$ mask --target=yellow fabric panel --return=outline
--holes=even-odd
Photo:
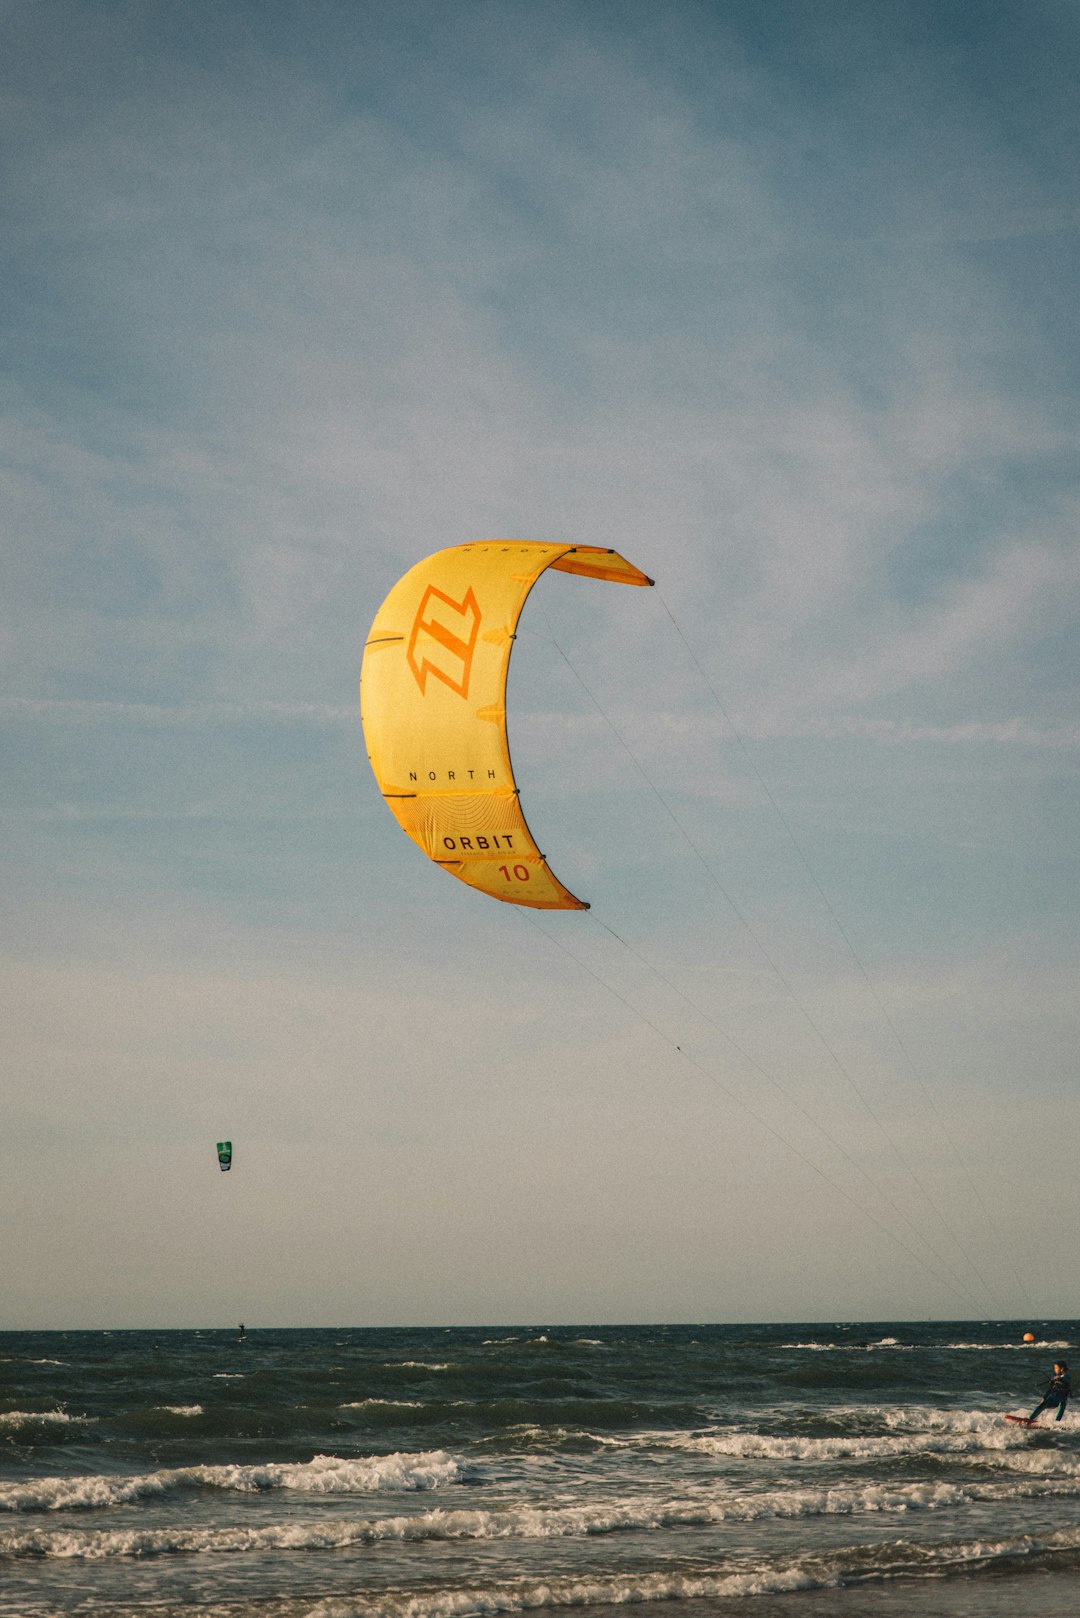
[[[537,578],[549,565],[601,579],[642,584],[652,582],[613,550],[502,539],[452,547],[426,558],[398,580],[378,611],[365,649],[361,679],[361,709],[369,756],[379,787],[402,827],[431,859],[465,882],[501,900],[541,908],[588,908],[557,881],[534,842],[521,812],[507,745],[505,694],[510,653],[521,607]]]
[[[555,570],[616,582],[622,582],[642,586],[650,586],[655,582],[616,552],[592,547],[577,546],[561,558],[549,564]]]

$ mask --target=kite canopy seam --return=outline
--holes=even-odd
[[[505,703],[509,659],[521,610],[536,580],[547,568],[604,581],[649,586],[654,581],[612,549],[518,540],[497,540],[452,546],[420,561],[397,582],[379,608],[365,647],[361,678],[361,714],[371,765],[381,792],[400,825],[431,860],[467,884],[503,902],[541,909],[588,909],[554,875],[532,837],[523,814],[509,754]]]

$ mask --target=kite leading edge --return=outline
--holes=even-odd
[[[546,568],[608,581],[647,586],[654,582],[614,550],[514,539],[464,544],[439,551],[414,566],[394,586],[377,612],[364,652],[361,680],[361,714],[370,760],[379,788],[399,823],[429,858],[469,885],[501,901],[543,909],[588,909],[558,881],[534,842],[523,815],[510,760],[506,726],[506,680],[516,626],[529,591]]]

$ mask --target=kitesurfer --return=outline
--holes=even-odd
[[[1071,1392],[1071,1384],[1067,1363],[1063,1361],[1054,1362],[1052,1379],[1045,1385],[1044,1397],[1040,1403],[1031,1413],[1029,1421],[1034,1423],[1043,1410],[1057,1408],[1056,1421],[1062,1421]]]

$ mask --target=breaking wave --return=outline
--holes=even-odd
[[[459,1481],[467,1474],[463,1462],[439,1450],[425,1454],[402,1454],[348,1459],[317,1455],[310,1463],[272,1463],[260,1465],[201,1465],[130,1476],[83,1476],[46,1478],[0,1484],[0,1510],[15,1512],[105,1508],[189,1488],[230,1490],[246,1493],[279,1489],[321,1495],[438,1489]]]
[[[8,1431],[52,1426],[63,1427],[91,1424],[97,1419],[93,1417],[72,1415],[60,1410],[34,1412],[14,1411],[0,1413],[0,1429]]]
[[[35,1528],[0,1530],[0,1556],[97,1560],[188,1553],[221,1554],[256,1551],[333,1549],[391,1541],[404,1542],[471,1540],[543,1540],[734,1523],[935,1511],[974,1504],[1000,1503],[1013,1499],[1080,1497],[1080,1474],[1067,1477],[964,1484],[937,1482],[772,1490],[749,1495],[728,1491],[692,1499],[636,1499],[559,1508],[520,1507],[502,1510],[440,1510],[382,1518],[217,1527],[128,1528],[101,1530]]]
[[[747,1597],[839,1588],[856,1583],[861,1586],[899,1578],[935,1580],[1031,1560],[1074,1559],[1080,1547],[1080,1528],[1035,1537],[950,1541],[929,1549],[898,1540],[874,1547],[845,1547],[829,1554],[800,1556],[785,1564],[737,1566],[725,1571],[687,1572],[668,1570],[603,1577],[559,1576],[544,1580],[521,1579],[490,1587],[375,1597],[326,1599],[312,1608],[307,1618],[491,1618],[524,1611]]]

